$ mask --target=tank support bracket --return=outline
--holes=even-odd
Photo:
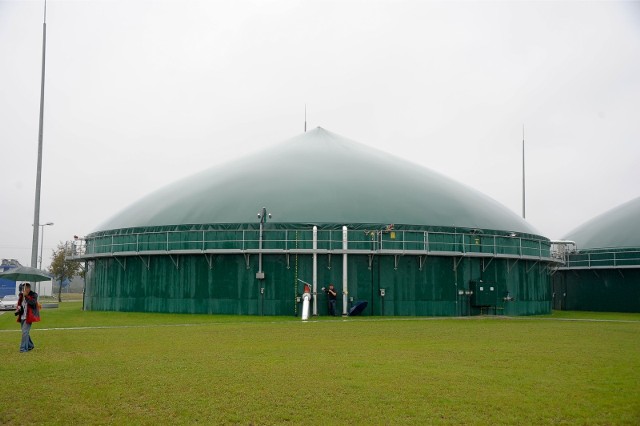
[[[124,270],[126,270],[126,256],[124,259],[124,263],[119,259],[117,258],[119,257],[114,257],[114,258],[120,265],[123,269]]]
[[[427,256],[425,255],[420,255],[419,257],[418,255],[419,270],[422,271],[427,259]]]
[[[139,257],[147,269],[148,271],[150,267],[150,256],[146,256],[147,259],[145,263],[145,258],[143,256],[139,255]]]
[[[209,266],[210,271],[211,270],[213,265],[213,261],[214,257],[213,254],[205,254],[205,257]]]
[[[454,257],[453,258],[453,263],[454,263],[453,267],[453,271],[457,271],[457,268],[460,262],[461,262],[463,258],[462,256],[458,258]]]
[[[492,256],[489,261],[485,265],[485,261],[483,257],[482,262],[483,267],[482,268],[482,269],[484,273],[489,265],[490,265],[494,258]]]

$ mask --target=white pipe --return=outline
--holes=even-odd
[[[313,287],[312,289],[313,295],[313,315],[316,316],[318,315],[317,296],[317,226],[313,226],[313,270],[312,283]]]
[[[575,241],[567,240],[550,240],[550,243],[553,244],[562,244],[567,245],[571,244],[576,245]]]
[[[258,275],[260,276],[263,271],[262,270],[262,258],[263,238],[263,222],[262,219],[260,223],[259,234],[259,256]]]
[[[309,292],[305,292],[302,297],[303,301],[302,314],[302,321],[307,321],[309,317],[309,308],[311,296]]]
[[[348,287],[347,270],[348,272],[347,263],[348,236],[348,235],[346,226],[343,226],[342,229],[343,255],[343,282],[342,286],[343,292],[343,316],[347,316]]]

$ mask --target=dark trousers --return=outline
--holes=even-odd
[[[33,342],[30,337],[30,331],[32,324],[27,322],[26,320],[21,320],[21,327],[22,335],[20,347],[20,352],[26,352],[32,350],[34,346]]]
[[[335,299],[331,299],[328,301],[329,305],[329,314],[332,316],[336,316],[336,301]]]

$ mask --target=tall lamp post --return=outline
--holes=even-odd
[[[43,248],[44,230],[44,226],[52,226],[55,224],[52,222],[47,222],[49,223],[41,224],[39,225],[41,229],[40,232],[41,241],[40,242],[40,256],[39,269],[42,269]]]
[[[35,204],[34,208],[33,235],[32,243],[31,264],[30,266],[35,268],[37,263],[38,239],[38,226],[40,226],[40,205],[42,164],[43,142],[43,128],[44,106],[45,80],[46,39],[46,0],[45,1],[44,9],[43,28],[42,61],[41,84],[40,107],[39,122],[38,145],[37,171],[36,176]]]

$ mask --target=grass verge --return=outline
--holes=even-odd
[[[31,333],[37,349],[24,355],[17,352],[20,336],[13,315],[0,315],[0,351],[6,384],[0,392],[0,423],[21,423],[28,413],[35,424],[194,424],[603,424],[638,424],[640,420],[640,315],[579,313],[525,318],[358,318],[342,319],[322,318],[306,323],[290,317],[254,317],[94,312],[82,312],[80,303],[61,303],[60,308],[43,311],[43,319]],[[19,398],[24,382],[32,399]],[[619,321],[567,321],[563,319],[602,319]]]

